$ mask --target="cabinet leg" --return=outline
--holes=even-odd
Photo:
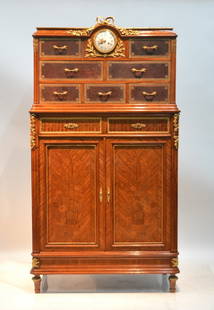
[[[178,278],[176,275],[170,275],[169,278],[169,285],[170,287],[169,288],[170,292],[176,292],[176,282]]]
[[[34,283],[34,287],[35,293],[40,293],[40,289],[41,279],[40,275],[35,275],[32,279]]]

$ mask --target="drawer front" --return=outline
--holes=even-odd
[[[74,80],[91,79],[100,80],[102,77],[102,64],[99,62],[44,62],[40,65],[42,66],[41,71],[41,78],[44,79],[65,79]]]
[[[156,132],[163,133],[169,133],[169,118],[167,117],[111,117],[113,118],[108,118],[108,133],[152,133]]]
[[[45,39],[47,40],[42,40],[40,43],[40,55],[43,56],[69,56],[80,57],[80,42],[82,42],[78,39],[57,39],[51,40]]]
[[[49,102],[66,103],[66,102],[73,103],[79,103],[80,101],[80,86],[78,85],[68,85],[62,84],[60,85],[42,85],[40,86],[41,92],[41,101],[45,102]]]
[[[129,96],[130,100],[128,100],[132,103],[141,103],[146,102],[144,103],[153,102],[168,102],[169,93],[168,86],[164,85],[164,86],[151,85],[149,86],[147,85],[131,84],[129,86]]]
[[[128,79],[167,79],[169,74],[169,72],[168,63],[164,63],[154,62],[151,63],[147,62],[113,62],[108,64],[108,78],[111,80],[115,80],[115,79],[119,80],[123,79],[127,80]]]
[[[40,131],[42,133],[67,133],[65,132],[72,133],[92,133],[96,132],[97,133],[101,133],[101,118],[91,117],[92,118],[76,117],[72,118],[66,117],[65,118],[61,117],[51,118],[53,117],[49,117],[45,118],[41,118],[41,122]]]
[[[131,57],[150,56],[167,56],[169,53],[169,42],[168,40],[150,39],[135,39],[130,41],[130,53]]]
[[[125,93],[123,85],[106,85],[101,84],[103,85],[86,85],[85,96],[85,101],[88,102],[93,102],[97,103],[98,102],[109,103],[113,103],[117,102],[120,103],[124,103],[124,93]]]

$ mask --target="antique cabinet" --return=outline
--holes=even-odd
[[[38,28],[34,35],[34,102],[30,111],[31,119],[33,247],[32,273],[36,293],[40,292],[41,275],[57,274],[169,274],[169,291],[175,291],[178,270],[177,231],[177,174],[178,128],[179,111],[175,101],[176,34],[169,28],[124,28],[116,26],[112,17],[97,18],[96,24],[89,28]]]

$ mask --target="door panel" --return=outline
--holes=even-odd
[[[98,199],[99,196],[101,164],[100,157],[100,143],[97,141],[82,141],[79,144],[76,140],[62,141],[58,140],[54,142],[44,142],[42,145],[44,158],[43,164],[47,167],[45,171],[44,182],[41,188],[46,188],[41,194],[42,202],[46,205],[43,224],[44,226],[45,236],[43,242],[43,246],[51,248],[59,247],[90,248],[102,248],[103,242],[101,219],[102,212],[100,203]]]
[[[152,141],[128,140],[113,140],[108,142],[108,183],[110,187],[111,199],[109,203],[109,210],[107,209],[109,227],[112,227],[112,233],[108,233],[108,248],[132,249],[137,247],[141,250],[147,249],[164,248],[166,249],[168,241],[167,223],[168,219],[167,214],[169,210],[169,190],[170,186],[169,182],[170,178],[170,149],[169,144],[166,139],[161,139]]]

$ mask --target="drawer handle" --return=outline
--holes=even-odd
[[[64,71],[66,73],[67,77],[73,77],[74,73],[76,73],[80,70],[78,68],[68,69],[70,68],[65,68]]]
[[[158,49],[158,45],[148,46],[145,45],[142,47],[145,51],[152,52]]]
[[[57,50],[64,50],[68,48],[68,46],[67,45],[61,46],[53,45],[52,47]]]
[[[69,129],[74,129],[79,127],[80,126],[76,123],[68,123],[64,125],[64,128]]]
[[[53,93],[57,98],[59,100],[63,100],[64,98],[68,93],[68,91],[59,92],[55,91]]]
[[[131,124],[131,127],[135,129],[141,129],[146,127],[146,125],[142,123],[133,123],[135,124]]]
[[[134,77],[141,77],[143,73],[144,73],[148,70],[145,68],[138,69],[136,68],[131,68],[132,73],[136,76]]]
[[[111,97],[112,91],[108,91],[106,92],[98,92],[98,94],[101,98],[102,101],[107,101],[109,97],[110,95]]]

